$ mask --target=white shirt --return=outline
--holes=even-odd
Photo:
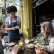
[[[10,26],[11,20],[10,16],[6,18],[5,22],[8,22]],[[19,16],[17,16],[17,19],[18,20],[12,22],[16,22],[17,21],[18,23],[22,21],[21,20]]]

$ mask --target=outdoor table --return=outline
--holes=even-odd
[[[20,50],[18,53],[19,54],[35,54],[35,48],[28,48],[26,45],[26,43]]]
[[[29,48],[25,47],[23,50],[19,51],[19,53],[17,54],[36,54],[35,49],[36,48]],[[47,54],[47,51],[43,50],[45,51],[41,51],[44,52]]]
[[[27,45],[30,44],[30,43],[25,43],[23,42],[24,43],[20,50],[17,52],[17,54],[37,54],[35,53],[35,47],[34,48],[28,48]],[[34,44],[35,45],[34,43],[31,43],[31,44]],[[19,45],[17,44],[17,45]],[[21,41],[20,41],[21,42]],[[22,43],[21,43],[22,44]],[[45,46],[46,46],[46,45]]]
[[[30,49],[26,48],[25,47],[24,54],[35,54],[35,50],[34,49]]]
[[[17,54],[36,54],[35,49],[36,48],[29,48],[25,45],[23,45],[19,51],[18,50]],[[45,46],[46,46],[46,45],[45,44]]]

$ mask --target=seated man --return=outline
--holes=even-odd
[[[4,54],[3,48],[1,40],[0,41],[0,54]]]
[[[2,43],[1,38],[1,28],[2,22],[0,22],[0,54],[4,54]]]

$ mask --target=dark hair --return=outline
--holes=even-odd
[[[7,9],[7,13],[16,12],[17,12],[17,8],[14,6],[9,6]]]

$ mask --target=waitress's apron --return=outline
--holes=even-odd
[[[17,30],[12,30],[8,31],[9,42],[18,42],[19,38],[20,40],[19,29],[15,29]],[[12,20],[9,26],[9,28],[11,28],[17,26],[17,19],[16,22],[12,22]]]

